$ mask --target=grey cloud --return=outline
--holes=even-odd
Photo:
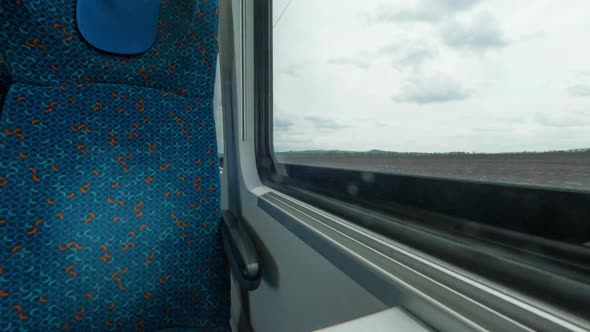
[[[426,4],[432,6],[437,6],[445,10],[452,11],[459,11],[466,10],[471,8],[475,5],[481,1],[479,0],[431,0],[426,2]]]
[[[567,88],[568,92],[571,96],[575,96],[582,97],[590,96],[590,85],[580,84],[576,84],[569,87]]]
[[[374,56],[367,52],[360,52],[350,56],[343,56],[330,59],[328,61],[329,64],[342,65],[350,65],[363,70],[368,69],[373,61]]]
[[[310,115],[305,117],[304,120],[309,121],[314,127],[324,129],[340,129],[349,127],[348,125],[344,125],[330,118],[325,117],[321,116]]]
[[[395,22],[412,21],[435,22],[440,20],[453,13],[468,10],[481,1],[479,0],[418,0],[412,7],[396,8],[392,6],[382,5],[377,8],[373,17],[374,22]]]
[[[281,73],[285,74],[294,78],[296,78],[300,76],[300,72],[307,66],[313,63],[313,61],[307,59],[294,63],[290,64],[280,69]]]
[[[278,130],[288,130],[293,127],[295,125],[293,121],[286,119],[274,119],[273,124],[274,128]]]
[[[368,51],[366,50],[349,55],[336,57],[328,60],[329,64],[337,65],[352,66],[364,70],[368,69],[379,57],[391,57],[395,65],[404,66],[412,66],[414,69],[418,67],[425,61],[433,58],[437,55],[438,51],[434,46],[421,41],[414,41],[410,40],[408,41],[391,43],[375,50]]]
[[[433,46],[422,42],[410,41],[386,45],[374,51],[364,51],[348,56],[342,56],[333,58],[328,60],[328,64],[352,66],[364,70],[368,69],[379,57],[391,57],[396,65],[413,66],[420,66],[423,62],[436,56],[438,50]]]
[[[440,19],[440,15],[434,11],[428,10],[421,10],[417,8],[409,9],[397,9],[389,8],[384,6],[379,8],[378,8],[375,14],[374,19],[375,22],[390,22],[417,21],[435,21]]]
[[[404,83],[399,92],[393,96],[393,100],[397,102],[408,102],[422,105],[426,104],[444,102],[458,101],[466,99],[470,97],[470,93],[458,83],[450,78],[438,75],[422,78],[415,78]]]
[[[567,91],[570,96],[579,97],[590,97],[590,71],[581,71],[576,73],[575,74],[571,84],[567,87]]]
[[[289,66],[282,70],[282,74],[283,73],[294,78],[300,77],[299,76],[300,68],[299,68],[295,66]]]
[[[392,43],[390,44],[389,44],[380,48],[377,52],[380,55],[389,55],[398,53],[402,48],[402,43]]]
[[[508,45],[508,41],[505,38],[499,23],[490,13],[484,12],[472,17],[470,21],[463,22],[454,20],[444,25],[441,31],[441,36],[445,44],[452,47],[472,49],[479,49],[502,48]]]
[[[309,133],[290,133],[287,135],[278,135],[278,137],[275,137],[275,144],[274,149],[279,152],[290,151],[302,150],[309,149],[313,148],[314,144],[313,140],[310,137]]]
[[[392,56],[396,64],[406,66],[408,65],[418,67],[424,62],[433,58],[437,55],[438,51],[434,46],[424,42],[408,41],[406,42],[396,43],[385,46],[378,50],[376,54],[387,56]]]
[[[546,32],[541,30],[542,31],[538,31],[530,33],[523,34],[519,36],[516,36],[515,40],[517,40],[520,42],[524,42],[538,40],[543,38],[546,36]]]
[[[578,73],[576,74],[578,75],[576,75],[578,79],[589,79],[590,77],[590,71],[582,71]]]
[[[435,56],[436,52],[431,49],[427,48],[414,48],[409,50],[401,59],[401,62],[405,64],[420,64],[429,59],[431,59]]]
[[[536,113],[535,118],[536,122],[544,126],[549,127],[580,127],[590,125],[590,116],[588,116],[582,112],[575,112],[573,111],[568,113],[560,113],[556,114],[552,113],[544,114],[546,113]]]
[[[473,130],[480,133],[487,134],[498,134],[505,133],[511,130],[511,128],[507,127],[473,127]]]

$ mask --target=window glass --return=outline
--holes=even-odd
[[[274,0],[273,8],[273,139],[276,156],[280,162],[397,173],[584,190],[590,190],[590,46],[588,41],[590,3],[586,0],[546,0],[524,1],[502,0],[382,0],[378,1],[304,0]]]
[[[216,76],[214,92],[214,98],[213,103],[214,111],[214,115],[216,130],[216,136],[218,144],[218,151],[219,157],[223,157],[224,153],[223,125],[222,101],[220,69],[220,64],[218,58],[216,69]]]

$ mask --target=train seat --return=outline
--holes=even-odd
[[[230,280],[221,240],[220,181],[212,103],[217,53],[217,3],[213,0],[161,0],[157,37],[151,48],[141,54],[125,56],[101,52],[84,41],[76,26],[75,1],[8,0],[0,2],[0,49],[13,84],[9,87],[0,118],[0,319],[4,331],[64,330],[69,331],[154,331],[173,328],[191,328],[197,331],[229,330]]]

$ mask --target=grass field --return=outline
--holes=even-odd
[[[361,170],[390,173],[439,177],[537,186],[561,188],[590,191],[590,151],[580,152],[515,153],[499,154],[420,154],[377,152],[363,152],[317,151],[277,153],[278,160],[284,163]]]

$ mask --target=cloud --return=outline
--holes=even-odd
[[[373,62],[374,56],[368,52],[364,51],[348,56],[342,56],[330,59],[328,61],[329,64],[340,65],[344,65],[356,67],[356,68],[365,70],[369,68],[372,62]]]
[[[290,64],[280,69],[281,74],[285,74],[294,78],[299,78],[300,74],[305,68],[313,63],[313,61],[309,60],[304,60],[299,62]]]
[[[590,85],[582,84],[576,84],[568,87],[567,92],[572,96],[583,97],[590,96]]]
[[[299,151],[303,150],[312,149],[316,146],[309,132],[303,132],[283,133],[279,132],[275,133],[274,142],[274,147],[275,151],[281,152],[286,151]]]
[[[287,67],[280,71],[283,73],[294,78],[300,77],[299,76],[300,68],[296,66],[292,65]]]
[[[344,125],[338,122],[331,118],[320,116],[312,115],[308,115],[310,116],[305,116],[304,119],[305,120],[311,123],[314,127],[322,129],[339,129],[351,127],[347,125]]]
[[[428,1],[422,1],[423,5],[437,7],[441,10],[450,11],[461,11],[469,9],[476,5],[481,0],[432,0]]]
[[[438,53],[436,47],[421,41],[406,41],[393,43],[386,45],[374,51],[364,51],[351,55],[335,57],[328,60],[329,64],[335,65],[352,66],[359,69],[366,70],[378,59],[382,57],[388,57],[392,58],[395,64],[401,66],[411,66],[415,68],[420,66],[425,61],[434,58]]]
[[[582,127],[590,125],[590,117],[585,112],[577,111],[570,111],[572,112],[542,113],[536,113],[535,118],[536,122],[544,126],[549,127]]]
[[[399,92],[393,96],[393,100],[400,103],[405,102],[413,103],[422,105],[425,104],[445,102],[458,101],[466,99],[470,97],[470,93],[457,82],[452,79],[439,74],[421,78],[414,78],[404,83]]]
[[[293,121],[286,119],[274,119],[273,123],[273,127],[278,130],[285,131],[291,129],[295,125]]]
[[[396,54],[402,49],[403,45],[403,43],[393,43],[386,45],[377,50],[377,54],[382,55],[389,55]]]
[[[437,47],[422,41],[408,41],[404,42],[390,44],[378,49],[377,54],[383,56],[392,56],[396,65],[403,66],[411,66],[416,68],[422,65],[425,61],[430,60],[436,57],[438,53]]]
[[[590,71],[580,71],[574,75],[574,79],[570,82],[572,83],[567,87],[567,92],[570,96],[579,97],[590,97]]]
[[[384,23],[382,22],[395,23],[412,21],[433,22],[438,21],[454,13],[470,9],[480,2],[480,0],[417,0],[414,4],[407,7],[396,7],[389,5],[382,5],[378,6],[372,18],[374,22]]]
[[[444,43],[450,47],[472,49],[482,49],[501,48],[506,47],[509,43],[505,38],[500,25],[494,16],[487,12],[483,12],[474,16],[470,19],[466,21],[453,20],[445,24],[441,30],[441,36]]]

